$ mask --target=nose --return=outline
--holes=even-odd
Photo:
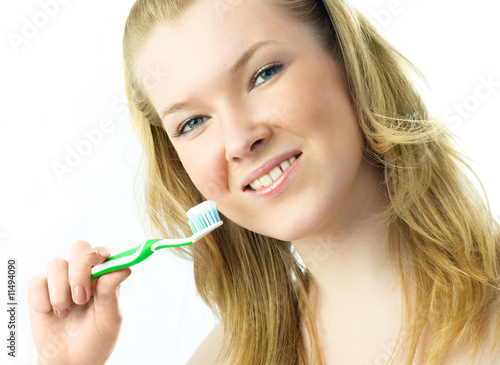
[[[234,111],[231,113],[227,113],[221,117],[221,125],[223,130],[223,134],[225,146],[226,160],[230,162],[236,162],[242,159],[250,157],[256,154],[264,148],[272,137],[272,128],[264,121],[260,121],[254,117],[252,117],[252,113]]]

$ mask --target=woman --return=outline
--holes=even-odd
[[[207,239],[178,252],[194,261],[196,285],[201,295],[221,321],[191,358],[190,364],[371,364],[387,353],[395,364],[499,364],[498,337],[499,230],[489,211],[461,169],[466,166],[446,130],[429,115],[411,81],[412,66],[381,37],[364,17],[340,0],[253,0],[229,3],[207,0],[138,0],[129,14],[124,37],[125,76],[130,108],[145,154],[146,212],[155,234],[167,237],[189,232],[183,212],[205,199],[215,199],[226,223]],[[120,325],[115,288],[130,274],[129,270],[108,274],[91,283],[90,268],[110,256],[105,248],[94,248],[81,240],[73,245],[68,262],[56,259],[48,267],[47,279],[36,278],[30,286],[30,303],[33,332],[39,353],[57,338],[63,345],[48,363],[104,364],[115,343]],[[68,334],[68,323],[79,329]]]

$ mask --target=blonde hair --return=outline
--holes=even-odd
[[[499,307],[498,287],[500,230],[488,207],[463,170],[468,167],[445,128],[430,116],[412,80],[419,72],[380,35],[365,17],[341,0],[272,0],[294,19],[311,26],[320,41],[343,68],[358,120],[364,135],[367,155],[385,173],[385,186],[390,202],[384,217],[391,231],[391,253],[403,288],[405,308],[405,328],[398,349],[406,352],[406,364],[412,364],[420,347],[427,364],[436,364],[458,346],[469,344],[475,356],[488,338],[488,316]],[[251,232],[223,217],[225,224],[202,243],[178,250],[179,254],[193,260],[196,285],[200,295],[224,324],[224,347],[219,355],[235,364],[322,364],[314,320],[314,314],[308,295],[313,278],[295,259],[291,244]],[[144,221],[152,234],[168,237],[189,234],[189,229],[183,217],[186,210],[200,202],[203,198],[187,175],[147,95],[147,89],[137,76],[137,60],[155,26],[177,20],[195,0],[138,0],[132,8],[126,24],[123,46],[126,88],[134,126],[144,151]],[[494,340],[498,341],[500,326],[496,324]]]

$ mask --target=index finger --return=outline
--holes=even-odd
[[[77,241],[71,246],[69,258],[68,269],[69,282],[72,290],[72,298],[74,303],[78,305],[84,304],[89,300],[91,291],[91,265],[88,265],[86,255],[90,248],[90,244],[85,241]]]

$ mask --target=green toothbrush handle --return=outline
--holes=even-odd
[[[102,264],[94,266],[92,269],[91,280],[96,279],[102,275],[135,265],[147,259],[154,251],[151,247],[157,242],[162,240],[160,239],[154,239],[152,240],[147,240],[137,247],[110,257]]]

